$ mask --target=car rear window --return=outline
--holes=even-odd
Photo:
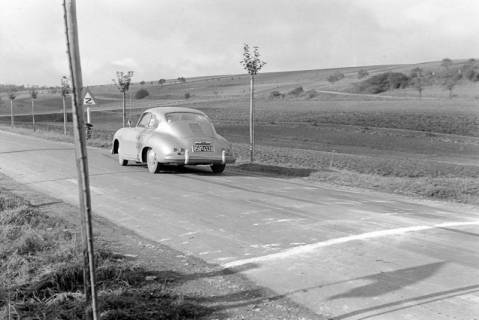
[[[206,137],[210,137],[214,136],[214,129],[212,124],[209,119],[205,116],[200,114],[195,113],[181,112],[176,112],[172,113],[169,113],[165,115],[167,122],[176,130],[179,135],[184,137],[189,136]]]

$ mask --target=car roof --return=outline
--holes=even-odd
[[[144,111],[145,112],[150,112],[160,116],[164,116],[166,114],[176,112],[185,112],[201,114],[201,115],[205,115],[203,112],[196,109],[183,107],[153,107],[155,108],[150,108]]]

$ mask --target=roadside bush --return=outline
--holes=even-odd
[[[302,86],[298,87],[294,89],[289,92],[288,93],[289,96],[294,96],[296,97],[300,95],[304,92],[304,90]]]
[[[149,92],[145,89],[140,89],[135,93],[134,98],[137,99],[142,99],[148,96],[149,96]]]
[[[187,99],[191,98],[191,94],[188,92],[187,91],[184,95],[184,98]]]
[[[275,90],[276,91],[272,91],[269,96],[269,99],[284,98],[285,95],[284,94],[280,92]]]
[[[397,89],[401,89],[406,88],[409,84],[409,77],[402,73],[387,72],[373,76],[370,78],[363,81],[358,84],[357,88],[359,92],[376,94],[390,90]]]

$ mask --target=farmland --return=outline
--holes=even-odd
[[[259,74],[256,83],[256,137],[258,148],[257,159],[261,164],[314,170],[309,177],[336,184],[370,188],[415,195],[476,203],[479,187],[474,178],[479,177],[479,87],[476,83],[468,82],[459,83],[451,100],[447,91],[437,84],[425,87],[422,97],[412,88],[394,90],[375,95],[354,93],[358,68],[344,68],[335,70],[315,70]],[[187,79],[184,84],[170,79],[163,85],[147,82],[143,85],[135,83],[129,91],[133,93],[143,87],[151,94],[143,100],[128,99],[127,115],[134,123],[143,109],[150,106],[167,105],[194,107],[204,111],[214,122],[218,132],[233,142],[241,164],[248,159],[248,77],[244,75],[219,76]],[[121,123],[121,97],[114,85],[90,86],[99,106],[91,112],[94,126],[93,144],[108,147],[113,133]],[[37,100],[37,112],[61,112],[61,100],[58,94],[46,94]],[[62,131],[63,116],[59,113],[36,116],[43,130]],[[417,65],[368,66],[368,73],[372,75],[387,71],[407,72]],[[15,101],[16,114],[28,114],[32,108],[28,96],[20,96]],[[333,83],[327,81],[328,75],[340,70],[346,78]],[[30,117],[26,115],[16,117],[16,125],[29,128]],[[425,70],[439,70],[439,63],[421,64]],[[6,116],[9,112],[8,103],[4,96],[0,111]],[[293,94],[294,89],[302,87],[303,94]],[[7,125],[10,117],[2,117],[0,121]],[[278,91],[282,96],[271,97],[272,91]]]

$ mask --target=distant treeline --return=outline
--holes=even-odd
[[[375,75],[367,79],[360,82],[355,85],[357,92],[375,94],[395,89],[402,89],[408,87],[416,88],[421,96],[424,87],[434,85],[438,85],[442,86],[449,91],[451,96],[454,88],[459,81],[470,81],[475,82],[479,81],[479,63],[474,59],[470,59],[463,63],[455,63],[451,60],[446,58],[442,60],[441,67],[433,70],[425,70],[419,67],[412,69],[408,75],[400,72],[387,72]]]
[[[39,90],[58,90],[59,88],[60,87],[50,86],[27,86],[23,85],[5,84],[0,84],[0,92],[13,92],[24,91],[28,91],[32,89]]]

